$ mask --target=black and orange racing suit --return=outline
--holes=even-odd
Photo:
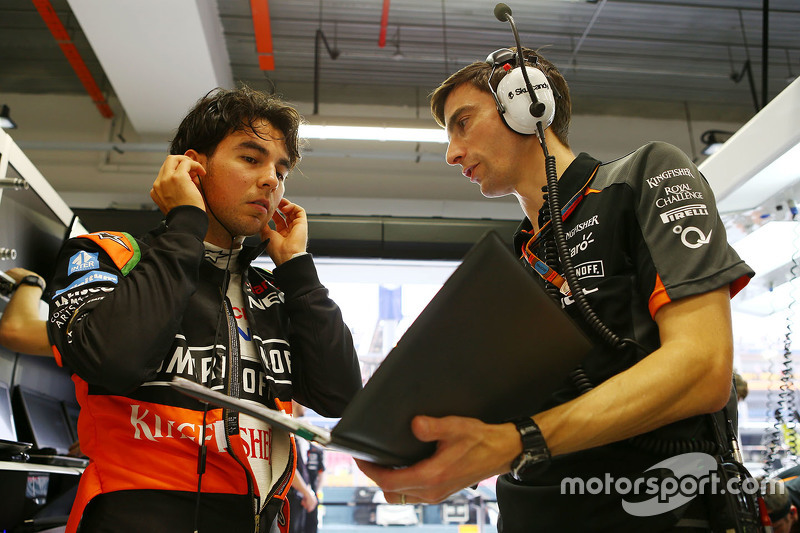
[[[78,428],[81,449],[91,460],[82,477],[67,531],[74,532],[83,516],[85,529],[93,513],[115,531],[163,531],[193,528],[198,487],[198,452],[203,426],[203,404],[173,390],[168,384],[174,375],[194,380],[226,393],[280,409],[293,398],[324,416],[338,417],[361,386],[360,370],[352,339],[339,310],[319,280],[310,254],[298,256],[269,272],[248,265],[263,251],[265,245],[239,253],[247,316],[260,361],[239,358],[237,326],[223,289],[226,272],[205,260],[203,239],[209,220],[199,208],[184,206],[171,210],[161,227],[140,240],[122,232],[99,232],[70,239],[61,251],[54,278],[48,330],[56,361],[71,369],[81,409]],[[207,455],[198,515],[200,531],[253,531],[286,530],[285,496],[294,473],[294,443],[286,434],[271,436],[274,443],[284,442],[280,464],[274,464],[270,494],[259,494],[246,455],[251,444],[239,432],[237,413],[210,407],[205,420]]]

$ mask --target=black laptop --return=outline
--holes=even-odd
[[[500,423],[539,412],[547,399],[591,349],[591,343],[560,307],[524,269],[494,231],[487,233],[467,254],[461,263],[387,356],[363,389],[351,401],[340,420],[330,432],[251,402],[235,399],[182,378],[175,378],[171,385],[191,396],[256,417],[327,447],[348,453],[355,457],[390,466],[410,465],[435,453],[435,443],[423,443],[413,436],[409,425],[415,415],[445,416],[454,415],[478,418],[488,423]]]
[[[17,441],[17,437],[8,384],[0,381],[0,460],[15,458],[30,448],[32,444],[28,442]]]
[[[35,447],[29,452],[30,462],[50,465],[84,467],[88,464],[88,459],[76,457],[68,455],[69,449],[74,441],[73,435],[61,401],[34,390],[18,385],[13,393],[18,415],[24,419],[17,424],[20,434],[26,434],[32,441]]]

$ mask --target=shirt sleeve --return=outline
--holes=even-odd
[[[754,274],[728,243],[725,227],[718,214],[713,193],[704,176],[682,151],[667,143],[655,142],[647,145],[635,153],[629,162],[632,166],[627,173],[636,200],[635,213],[649,257],[655,272],[648,288],[650,295],[650,311],[652,316],[666,303],[682,298],[711,291],[726,285],[731,286],[731,297],[745,285]]]
[[[59,255],[52,285],[54,293],[50,306],[48,332],[58,363],[66,366],[87,382],[117,393],[128,392],[153,376],[173,341],[186,305],[196,288],[199,266],[203,256],[202,238],[208,221],[202,210],[192,207],[179,207],[171,211],[167,218],[167,229],[153,240],[144,251],[135,239],[126,233],[105,231],[81,236],[67,241]]]
[[[277,267],[274,272],[276,281],[284,293],[286,311],[289,318],[288,328],[292,354],[292,386],[294,399],[326,417],[339,417],[352,398],[362,387],[360,366],[350,331],[343,319],[341,311],[320,281],[311,254],[306,254],[290,260]]]

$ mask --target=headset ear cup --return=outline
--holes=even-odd
[[[543,111],[539,117],[532,114],[532,100],[529,96],[521,68],[516,68],[507,73],[499,83],[496,91],[498,99],[506,111],[502,116],[507,125],[513,130],[522,134],[532,134],[537,133],[536,123],[541,122],[544,129],[552,123],[555,112],[555,102],[550,83],[542,71],[537,68],[526,66],[526,70],[537,99],[544,107]]]

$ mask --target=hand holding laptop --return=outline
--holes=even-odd
[[[591,344],[573,322],[524,269],[495,232],[488,232],[473,248],[387,356],[365,386],[352,400],[332,431],[316,428],[271,409],[225,395],[184,379],[175,379],[171,385],[196,398],[254,416],[323,445],[384,466],[409,466],[442,451],[435,443],[438,439],[412,431],[412,421],[418,415],[455,418],[464,426],[448,421],[430,423],[435,435],[441,435],[447,448],[448,467],[458,468],[458,456],[475,452],[493,457],[499,450],[479,448],[480,432],[497,431],[496,424],[536,413],[559,384],[589,351]],[[470,440],[477,441],[475,450],[468,449]],[[529,342],[534,333],[537,340],[535,346]]]
[[[511,460],[521,452],[521,444],[514,424],[487,424],[473,418],[451,416],[439,418],[423,416],[416,416],[412,422],[412,429],[416,438],[426,442],[437,442],[438,446],[434,455],[406,468],[400,469],[387,468],[367,461],[355,459],[361,471],[384,489],[384,494],[388,503],[412,503],[441,501],[462,488],[476,485],[483,480],[508,471]],[[515,442],[516,446],[506,449],[498,447],[505,442]],[[433,479],[441,479],[439,483],[432,483]]]

